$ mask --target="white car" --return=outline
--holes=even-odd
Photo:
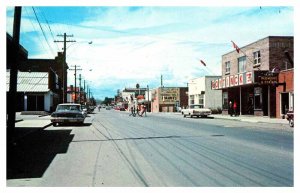
[[[181,112],[184,117],[188,116],[192,117],[196,116],[197,117],[207,117],[207,116],[212,114],[212,111],[211,110],[207,108],[203,108],[203,105],[194,104],[196,105],[191,105],[185,109],[182,109]]]

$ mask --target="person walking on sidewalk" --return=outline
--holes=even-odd
[[[230,116],[234,115],[233,114],[233,106],[232,101],[229,101],[229,110],[228,108]]]
[[[236,112],[237,106],[237,104],[235,100],[233,106],[234,116],[237,116],[237,110]]]

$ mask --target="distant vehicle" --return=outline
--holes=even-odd
[[[212,114],[212,111],[211,110],[207,108],[203,108],[202,105],[200,105],[194,104],[196,105],[191,105],[185,109],[181,109],[181,114],[182,112],[183,117],[190,116],[191,118],[195,116],[198,117],[207,117],[207,116]]]
[[[85,116],[87,116],[87,112],[88,113],[86,105],[81,105],[81,108],[84,113]]]
[[[89,114],[93,112],[95,108],[95,106],[92,106],[88,105],[87,108],[87,113],[89,113]]]
[[[81,108],[81,105],[79,104],[63,103],[65,104],[59,104],[56,109],[56,111],[51,114],[51,121],[54,127],[55,126],[65,123],[74,123],[83,124],[84,122],[85,116],[84,112]]]
[[[112,107],[108,106],[107,105],[106,110],[111,110],[111,108]]]

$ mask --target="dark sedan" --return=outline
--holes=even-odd
[[[52,122],[54,126],[65,123],[74,123],[83,124],[85,117],[84,113],[81,108],[81,105],[79,104],[73,104],[67,103],[65,104],[59,104],[56,109],[56,111],[51,114],[51,122]]]

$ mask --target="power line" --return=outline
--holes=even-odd
[[[38,21],[40,28],[42,31],[44,37],[46,41],[48,46],[49,46],[50,50],[51,51],[53,56],[55,57],[55,55],[52,48],[49,43],[44,31],[38,18],[35,10],[33,6],[32,8],[33,10],[37,21]]]
[[[54,40],[55,40],[52,30],[46,17],[43,11],[41,11],[43,16],[45,20],[49,30],[53,39]],[[57,43],[54,44],[56,45],[58,52],[60,50]]]
[[[29,19],[30,22],[34,30],[34,32],[38,34],[38,30],[36,28],[31,19]],[[27,8],[28,7],[24,7],[26,12],[29,18],[31,16],[28,11]],[[42,46],[45,51],[48,51],[45,47],[43,43],[39,44]],[[38,35],[37,36],[40,42],[43,42],[40,36]]]

